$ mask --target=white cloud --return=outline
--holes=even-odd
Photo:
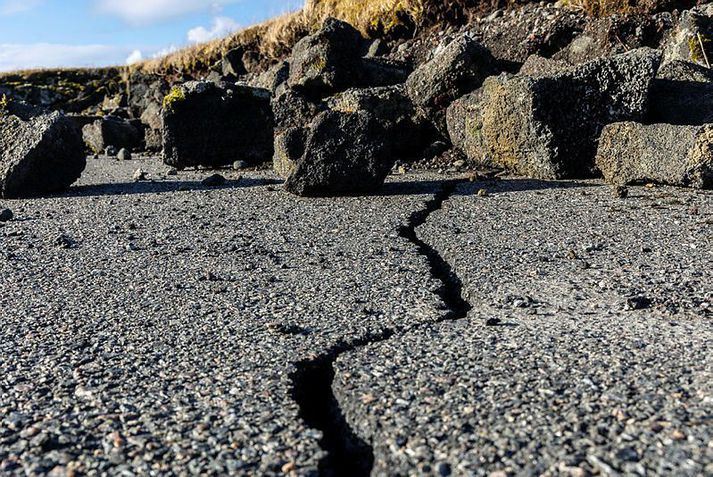
[[[11,15],[24,12],[32,9],[42,4],[44,0],[0,0],[0,15]]]
[[[219,12],[223,6],[230,3],[235,3],[241,0],[95,0],[98,10],[103,13],[117,16],[127,22],[134,24],[145,24],[176,17],[192,12],[209,10],[215,13]]]
[[[135,50],[127,57],[126,62],[127,65],[131,65],[135,63],[137,63],[143,60],[143,55],[141,51],[142,50]]]
[[[212,27],[208,29],[202,26],[197,27],[190,30],[187,35],[189,43],[201,43],[225,36],[239,29],[239,24],[230,18],[226,17],[217,17],[213,19]]]
[[[119,46],[95,44],[91,45],[76,45],[43,43],[29,44],[0,44],[0,71],[9,71],[21,69],[44,68],[112,66],[124,64],[129,61],[145,57],[152,57],[159,49],[155,47],[143,47],[139,49],[129,46]]]

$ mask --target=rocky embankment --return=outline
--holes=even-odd
[[[587,178],[601,176],[616,187],[639,182],[657,182],[680,186],[710,187],[712,181],[709,124],[713,119],[713,74],[708,67],[713,8],[705,5],[689,11],[594,18],[551,4],[495,13],[456,31],[452,28],[405,41],[369,41],[347,23],[328,18],[321,30],[297,42],[290,57],[262,71],[245,67],[254,53],[233,50],[203,79],[105,71],[102,81],[77,78],[52,79],[55,89],[17,83],[18,78],[8,77],[1,83],[4,139],[20,146],[37,143],[48,163],[33,160],[22,148],[9,145],[3,149],[2,181],[9,181],[18,163],[32,162],[33,176],[58,170],[55,156],[82,156],[86,151],[75,145],[74,149],[45,138],[51,128],[26,127],[37,139],[7,132],[18,120],[28,126],[30,118],[15,114],[13,103],[22,102],[68,111],[83,135],[86,149],[94,154],[163,150],[164,161],[180,170],[189,167],[223,168],[237,162],[254,167],[272,161],[276,172],[286,179],[285,189],[300,195],[333,195],[377,190],[393,167],[416,163],[463,168],[494,168],[537,179]],[[43,189],[30,185],[2,189],[5,196],[41,193]],[[67,173],[44,190],[50,192],[71,184],[76,175]],[[50,75],[39,76],[35,80],[49,82]],[[49,114],[36,109],[33,118]]]

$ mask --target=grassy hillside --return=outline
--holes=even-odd
[[[148,73],[160,73],[205,70],[220,59],[222,55],[230,49],[242,46],[255,51],[268,60],[283,57],[300,37],[318,28],[326,17],[332,16],[346,21],[355,26],[367,37],[408,36],[419,30],[448,23],[459,24],[465,23],[473,15],[486,14],[499,8],[539,2],[539,0],[306,0],[305,7],[300,11],[282,16],[219,40],[183,49],[162,58],[144,62],[136,66],[140,71]],[[570,8],[582,10],[593,16],[621,13],[651,12],[676,8],[688,8],[696,4],[696,0],[563,0]]]
[[[130,69],[149,74],[174,74],[204,72],[220,60],[227,51],[238,47],[257,52],[266,62],[284,57],[298,40],[307,34],[318,29],[326,17],[335,17],[346,21],[358,28],[367,37],[409,37],[422,30],[449,24],[464,24],[474,15],[484,15],[500,8],[509,8],[529,3],[539,3],[541,0],[307,0],[302,10],[277,17],[259,25],[253,26],[218,40],[185,48],[161,58],[149,60],[133,65]],[[592,16],[598,16],[619,13],[649,13],[657,11],[688,8],[708,0],[559,0],[570,8],[581,10]],[[25,76],[20,72],[0,74],[0,79],[10,75]],[[32,75],[43,72],[33,71]]]

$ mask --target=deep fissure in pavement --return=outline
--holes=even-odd
[[[472,307],[463,297],[463,284],[450,265],[434,248],[419,238],[416,232],[417,228],[425,223],[433,212],[441,209],[443,205],[452,195],[461,181],[448,181],[443,185],[442,189],[432,200],[427,203],[425,208],[415,212],[411,215],[408,225],[401,228],[400,235],[415,244],[418,248],[419,253],[427,257],[431,270],[432,275],[443,283],[436,292],[442,298],[448,308],[448,312],[439,321],[451,321],[465,318]]]
[[[300,416],[309,427],[321,431],[323,436],[319,444],[326,454],[319,464],[319,475],[327,477],[364,477],[370,475],[374,462],[373,447],[356,434],[347,421],[332,388],[335,376],[334,363],[340,355],[364,346],[385,341],[398,332],[411,331],[417,327],[404,327],[398,330],[388,329],[365,337],[350,343],[340,343],[319,357],[299,362],[290,377],[293,383],[292,396],[300,409]],[[465,318],[472,307],[462,296],[462,283],[446,260],[434,249],[418,237],[416,229],[425,223],[430,215],[441,208],[454,192],[460,181],[447,181],[423,209],[412,213],[407,225],[400,228],[400,236],[415,244],[419,253],[427,257],[432,275],[443,283],[436,292],[448,307],[448,312],[441,317],[439,321],[447,321]]]
[[[335,377],[334,362],[340,355],[371,343],[377,343],[388,339],[395,333],[391,330],[385,330],[377,334],[369,336],[348,344],[342,342],[323,355],[315,359],[307,360],[297,363],[295,372],[290,376],[293,383],[292,394],[300,409],[300,416],[308,426],[321,431],[323,436],[319,444],[326,454],[319,464],[319,475],[326,477],[364,477],[370,475],[374,460],[373,448],[355,433],[349,425],[333,392],[332,385]]]

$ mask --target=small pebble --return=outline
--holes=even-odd
[[[477,195],[480,197],[487,197],[488,195],[488,191],[485,189],[480,189]]]
[[[143,181],[147,179],[147,175],[142,169],[138,169],[134,172],[133,176],[133,180],[136,182]]]
[[[118,152],[117,157],[119,160],[131,160],[132,158],[131,152],[124,148],[123,148]]]
[[[117,151],[116,147],[112,146],[108,146],[105,150],[105,155],[109,157],[113,157],[117,155]]]
[[[232,166],[234,170],[242,170],[247,168],[248,167],[248,163],[247,162],[242,160],[237,160],[239,161],[235,161]]]
[[[214,174],[204,179],[201,183],[203,186],[210,187],[215,187],[223,185],[226,183],[226,179],[222,175],[218,174]]]
[[[7,222],[13,219],[15,217],[14,216],[13,212],[9,209],[5,208],[6,209],[0,209],[0,222]]]

